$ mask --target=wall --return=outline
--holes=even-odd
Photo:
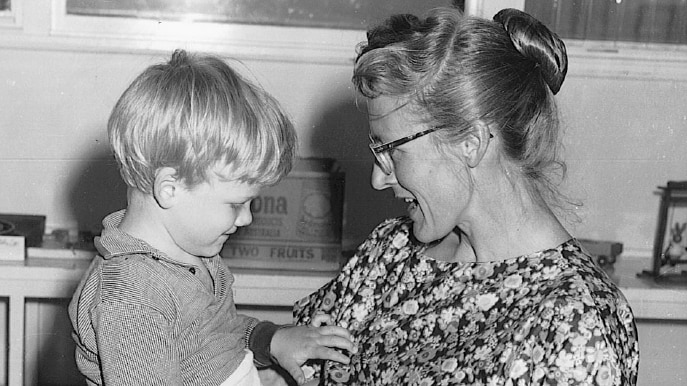
[[[89,229],[96,227],[104,215],[124,205],[124,189],[109,155],[105,127],[109,111],[130,81],[146,66],[164,59],[164,54],[109,54],[43,50],[3,49],[0,53],[0,99],[3,105],[0,121],[2,136],[0,143],[0,213],[45,214],[49,228],[61,227]],[[382,194],[373,193],[367,182],[372,160],[368,153],[365,116],[355,107],[349,83],[350,65],[283,63],[264,61],[244,61],[253,76],[278,98],[295,121],[300,137],[300,153],[304,156],[329,156],[339,160],[347,174],[347,206],[346,240],[360,239],[377,222],[384,217],[391,206]]]
[[[668,180],[687,180],[687,82],[682,78],[653,74],[647,77],[592,75],[579,74],[571,63],[571,73],[560,94],[566,138],[564,156],[568,160],[569,174],[566,192],[584,204],[577,212],[580,222],[570,226],[578,236],[623,242],[626,250],[636,255],[650,254],[657,221],[659,199],[657,186],[664,186]]]
[[[0,100],[3,106],[0,116],[0,213],[45,214],[49,228],[61,227],[89,229],[97,227],[102,216],[124,205],[124,190],[108,152],[105,125],[111,107],[132,78],[149,64],[162,60],[165,54],[107,53],[0,48]],[[585,203],[578,211],[579,221],[570,225],[578,236],[622,241],[625,247],[647,253],[652,244],[658,205],[655,188],[669,180],[687,180],[687,82],[683,79],[630,78],[588,75],[572,66],[570,75],[559,96],[566,128],[566,155],[569,165],[569,177],[566,192]],[[347,207],[343,237],[347,246],[355,245],[381,218],[404,211],[400,204],[390,202],[390,192],[375,192],[368,185],[372,160],[367,147],[365,116],[355,105],[350,83],[351,63],[322,64],[245,60],[244,64],[262,85],[276,96],[293,117],[300,135],[300,153],[305,156],[337,157],[347,174],[345,198]]]
[[[83,20],[59,16],[59,7],[51,8],[41,1],[27,0],[15,4],[23,5],[20,27],[0,31],[0,213],[46,214],[48,230],[60,227],[88,230],[98,228],[102,216],[124,206],[124,189],[109,154],[105,126],[109,111],[128,83],[148,65],[164,60],[172,49],[179,46],[214,51],[243,60],[235,66],[276,96],[292,116],[300,136],[300,155],[336,157],[346,173],[344,248],[354,247],[381,219],[404,212],[403,204],[391,201],[391,192],[374,192],[368,184],[372,158],[367,147],[367,126],[365,114],[357,108],[350,82],[354,44],[363,38],[363,32],[286,29],[268,33],[254,26],[229,31],[225,36],[212,29],[203,29],[196,34],[171,26],[153,33],[177,33],[174,39],[143,40],[134,29],[127,34],[117,18],[106,18],[83,28]],[[621,241],[629,253],[649,255],[659,206],[655,188],[669,180],[686,180],[687,172],[687,53],[673,48],[648,50],[627,49],[607,50],[569,43],[570,67],[568,78],[558,97],[566,130],[565,153],[570,170],[564,192],[584,203],[570,218],[570,229],[576,236]],[[214,42],[203,44],[195,42],[209,33],[216,33]],[[109,27],[122,36],[103,33]],[[153,28],[165,28],[165,23],[153,23]],[[84,30],[97,38],[83,38]]]
[[[675,386],[687,384],[687,368],[685,364],[687,360],[687,321],[647,320],[637,320],[637,326],[639,339],[640,355],[639,372],[637,386],[644,386],[658,385],[665,386],[673,385]]]
[[[124,205],[124,189],[109,155],[104,127],[111,107],[132,78],[151,63],[162,61],[167,54],[155,49],[105,50],[94,45],[35,43],[33,35],[18,40],[7,30],[0,31],[0,213],[46,214],[48,228],[96,229],[102,216]],[[568,225],[577,236],[622,241],[628,254],[649,255],[659,206],[655,188],[669,180],[687,180],[687,61],[684,52],[654,51],[646,53],[594,52],[572,45],[569,76],[559,96],[566,131],[565,152],[570,172],[564,191],[585,204],[575,211],[578,219]],[[368,182],[372,159],[367,148],[366,118],[356,107],[350,86],[351,60],[312,60],[270,55],[244,55],[241,71],[254,77],[280,100],[293,117],[300,135],[301,155],[337,157],[347,174],[344,238],[345,248],[355,245],[384,217],[404,212],[402,203],[393,203],[389,192],[373,192]],[[663,345],[684,346],[683,341],[660,339],[667,336],[684,337],[684,325],[672,326],[648,321],[639,325],[643,356],[641,367],[662,370],[669,368],[660,356]],[[40,15],[35,23],[29,23],[29,11],[44,0],[25,1],[24,21],[39,30],[51,16]],[[679,385],[685,374],[664,374],[652,372],[644,376],[647,384],[670,384],[659,382],[663,374]],[[49,312],[29,307],[30,312],[45,312],[41,320],[55,320]],[[6,302],[0,302],[0,321],[6,320]],[[681,364],[682,356],[664,359]],[[65,328],[62,341],[69,342]]]

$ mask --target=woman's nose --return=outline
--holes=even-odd
[[[383,190],[389,188],[392,184],[396,183],[396,178],[393,170],[389,175],[385,174],[377,163],[374,163],[371,175],[371,184],[374,189],[379,190]]]

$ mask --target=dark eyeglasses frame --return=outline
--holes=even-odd
[[[369,147],[382,171],[387,175],[391,175],[394,167],[392,160],[388,152],[399,146],[426,135],[438,130],[442,129],[442,127],[434,127],[429,129],[418,132],[405,137],[382,144],[376,144],[370,133],[369,134],[370,143]],[[495,136],[490,132],[489,137],[490,139]]]
[[[388,152],[399,146],[426,135],[438,130],[442,128],[439,127],[435,127],[418,132],[405,137],[382,144],[376,144],[370,133],[369,135],[370,141],[369,147],[381,169],[386,175],[390,175],[393,171],[393,163]]]

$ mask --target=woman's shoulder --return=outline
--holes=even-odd
[[[584,250],[577,240],[570,240],[560,249],[561,273],[550,281],[549,289],[538,303],[538,313],[533,313],[542,318],[539,323],[540,327],[546,326],[557,333],[567,335],[567,339],[586,345],[596,350],[603,347],[621,355],[619,365],[625,378],[630,379],[636,376],[636,365],[638,358],[638,345],[636,323],[629,303],[615,284]]]
[[[626,315],[629,311],[629,304],[620,290],[604,271],[594,261],[577,240],[572,239],[561,246],[557,251],[560,255],[556,258],[560,260],[554,265],[550,265],[560,269],[556,279],[550,281],[550,290],[548,296],[549,304],[560,308],[563,303],[578,304],[580,308],[589,310],[594,309],[606,316],[619,314]]]
[[[401,255],[400,259],[410,254],[415,250],[416,244],[413,240],[412,233],[412,220],[405,216],[386,219],[373,229],[368,236],[359,246],[350,262],[354,265],[368,265],[381,258],[396,260],[396,256]]]
[[[400,248],[411,245],[413,244],[412,233],[412,220],[405,216],[401,216],[387,219],[376,226],[361,245],[359,249],[367,249],[381,246],[385,246],[391,243],[396,248]]]
[[[397,217],[389,218],[383,221],[375,227],[368,237],[368,239],[374,237],[378,238],[382,237],[386,237],[400,233],[410,234],[412,227],[413,222],[409,217],[405,216],[401,216]]]

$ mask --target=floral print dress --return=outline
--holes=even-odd
[[[423,255],[426,246],[412,239],[412,221],[403,217],[386,221],[375,229],[335,279],[295,305],[294,315],[298,324],[308,324],[315,313],[329,313],[337,325],[348,328],[356,338],[359,353],[352,355],[349,366],[330,361],[309,363],[304,368],[306,374],[320,378],[320,384],[333,385],[551,385],[632,385],[636,383],[639,357],[636,326],[632,312],[624,296],[573,239],[555,248],[502,261],[474,263],[438,261]]]

